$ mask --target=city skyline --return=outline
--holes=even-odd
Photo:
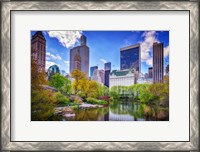
[[[169,63],[169,31],[42,31],[43,34],[46,40],[46,71],[50,66],[55,64],[59,66],[60,70],[64,70],[69,74],[70,56],[70,49],[76,46],[80,45],[80,37],[84,34],[87,38],[87,44],[90,49],[90,62],[89,67],[98,66],[98,69],[104,69],[104,63],[111,62],[112,66],[112,70],[116,69],[120,69],[120,48],[135,44],[140,43],[141,47],[141,73],[148,73],[148,68],[153,66],[152,59],[153,56],[152,51],[152,47],[154,42],[164,42],[164,69]],[[30,36],[33,36],[36,31],[32,31]]]

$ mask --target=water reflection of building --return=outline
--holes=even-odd
[[[78,69],[82,71],[83,72],[85,72],[86,76],[89,77],[89,48],[86,43],[86,38],[83,34],[81,37],[81,45],[75,47],[71,49],[70,50],[70,72],[71,74],[74,69]]]
[[[60,73],[59,68],[57,65],[53,65],[49,67],[47,72],[48,78],[49,81],[53,75],[57,73]]]
[[[140,44],[136,44],[134,45],[128,46],[120,49],[120,68],[121,70],[130,69],[136,69],[140,74],[141,68],[141,57]]]
[[[155,42],[153,45],[153,83],[161,83],[163,82],[164,70],[164,54],[163,43],[159,43]]]
[[[110,85],[109,83],[109,88],[113,87],[114,86],[127,86],[134,85],[136,83],[135,80],[135,70],[131,70],[127,69],[129,70],[113,70],[110,74],[109,81]]]
[[[105,81],[104,85],[108,87],[109,87],[109,77],[111,70],[111,62],[108,62],[104,64],[105,74]]]
[[[44,36],[41,31],[38,31],[32,36],[31,41],[31,54],[32,60],[33,60],[37,61],[37,65],[38,65],[40,70],[45,71],[46,55],[46,40]]]

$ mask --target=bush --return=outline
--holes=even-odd
[[[55,95],[55,96],[57,103],[57,104],[61,105],[65,105],[69,104],[70,100],[64,95],[59,92],[58,91]]]
[[[108,102],[104,100],[100,100],[93,98],[90,97],[86,99],[87,103],[93,104],[97,104],[102,105],[108,104]]]
[[[109,94],[110,97],[112,97],[112,99],[119,99],[120,98],[119,94],[115,91],[110,91]]]
[[[98,100],[98,103],[97,104],[103,105],[108,104],[108,102],[104,100]]]
[[[56,101],[54,95],[51,91],[47,90],[33,91],[32,89],[31,96],[31,120],[34,121],[42,121],[47,120],[52,116],[54,112],[54,108],[56,107]]]
[[[100,100],[109,101],[109,96],[105,95],[107,96],[99,96],[98,99]]]

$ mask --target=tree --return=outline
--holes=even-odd
[[[64,85],[61,89],[63,93],[70,94],[71,92],[71,87],[72,89],[71,85],[72,85],[70,80],[67,78],[66,77]]]
[[[45,71],[40,71],[38,66],[36,60],[32,60],[31,63],[31,89],[34,90],[40,90],[42,89],[42,85],[48,84],[48,81],[46,79]]]
[[[53,115],[55,106],[56,106],[55,103],[56,101],[52,92],[47,90],[44,90],[42,86],[48,83],[46,79],[45,72],[39,70],[37,63],[35,60],[32,60],[31,63],[31,120],[48,120],[49,117]]]
[[[71,74],[71,77],[75,79],[74,80],[72,84],[72,88],[73,88],[75,94],[77,94],[85,87],[87,87],[83,85],[86,85],[87,79],[86,75],[84,75],[86,74],[80,71],[81,70],[75,69],[77,70],[73,70]]]
[[[54,74],[51,78],[50,83],[50,85],[58,89],[58,90],[62,90],[61,89],[64,85],[66,81],[66,78],[58,73]]]

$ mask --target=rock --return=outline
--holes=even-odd
[[[80,97],[76,95],[70,95],[68,98],[72,101],[76,103],[82,103],[83,101],[84,100]]]
[[[73,114],[65,114],[62,116],[67,117],[75,117],[75,116],[74,112]]]
[[[69,107],[64,107],[63,110],[63,112],[68,113],[74,113],[74,112],[73,108]]]

